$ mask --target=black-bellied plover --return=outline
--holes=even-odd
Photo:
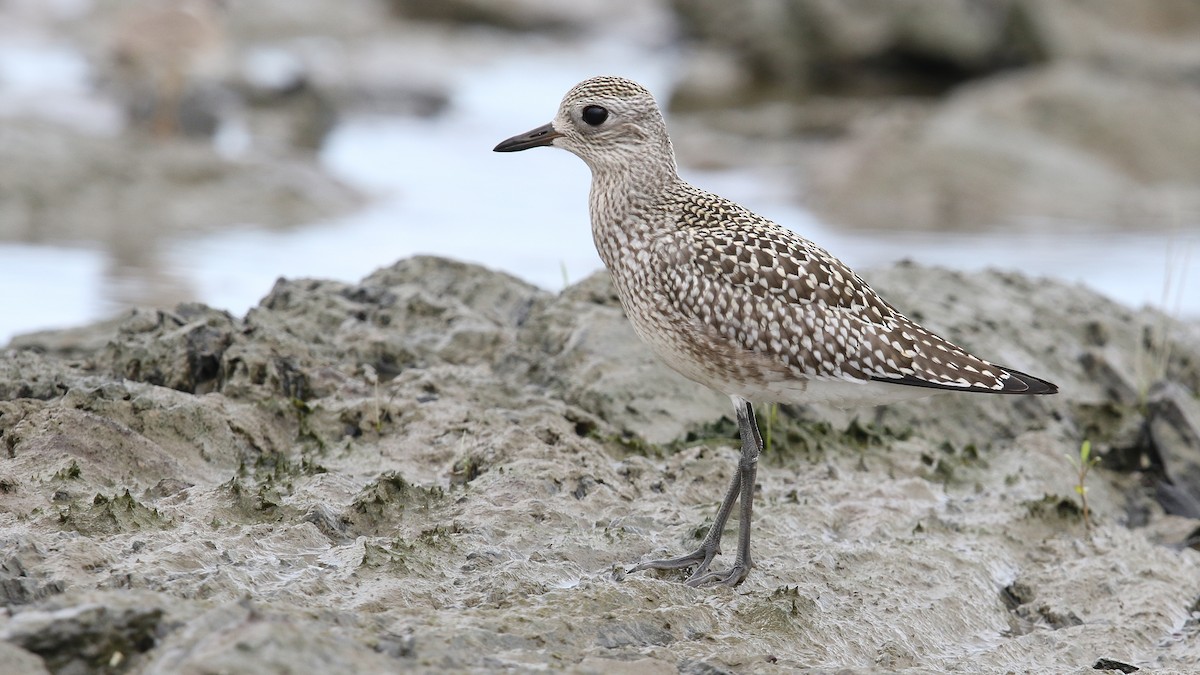
[[[552,123],[501,142],[494,150],[508,152],[548,145],[568,150],[588,163],[593,175],[589,201],[594,241],[635,331],[669,366],[688,378],[731,396],[742,442],[740,463],[709,532],[697,550],[681,557],[643,562],[630,570],[695,568],[687,584],[741,584],[753,565],[749,548],[756,465],[763,446],[750,400],[830,404],[841,407],[872,406],[931,394],[939,390],[1010,394],[1053,394],[1058,388],[1050,382],[982,360],[925,329],[899,313],[838,259],[799,235],[724,198],[699,190],[679,178],[666,124],[650,91],[630,79],[598,76],[579,83],[566,94]],[[737,555],[732,568],[710,572],[730,512],[741,499]]]

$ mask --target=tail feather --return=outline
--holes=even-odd
[[[997,393],[1008,393],[1034,395],[1041,395],[1056,394],[1059,390],[1057,385],[1048,381],[1017,371],[1007,368],[1002,369],[1010,376],[1005,382],[1003,390]]]
[[[995,389],[979,385],[961,385],[929,380],[910,375],[895,378],[887,377],[872,377],[877,381],[908,386],[923,387],[948,391],[1006,394],[1041,395],[1057,394],[1059,390],[1056,384],[1010,368],[993,366],[1001,369],[1007,376],[1003,381],[1003,388]]]

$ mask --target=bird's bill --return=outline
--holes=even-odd
[[[501,142],[493,150],[497,152],[514,152],[536,147],[551,145],[554,139],[563,136],[554,129],[551,122],[525,133],[514,136]]]

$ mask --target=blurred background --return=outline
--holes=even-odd
[[[107,318],[132,305],[164,306],[195,299],[240,315],[267,293],[277,276],[356,279],[401,257],[425,252],[481,263],[555,291],[599,268],[587,221],[588,170],[564,151],[492,154],[496,142],[549,121],[566,89],[590,75],[619,74],[647,84],[665,106],[684,178],[792,227],[860,270],[906,258],[961,269],[996,267],[1083,283],[1130,305],[1153,304],[1181,317],[1200,317],[1200,1],[979,0],[354,0],[0,0],[0,345],[16,334]]]

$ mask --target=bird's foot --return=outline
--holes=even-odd
[[[684,583],[689,587],[699,587],[709,585],[722,585],[733,587],[738,585],[747,578],[752,565],[748,563],[735,563],[730,569],[722,571],[710,571],[703,574],[695,574]]]
[[[716,555],[720,553],[719,545],[706,543],[692,553],[673,558],[652,560],[641,563],[629,569],[627,573],[649,570],[674,570],[697,566],[687,583],[690,585],[692,580],[702,575],[706,575],[709,566]]]
[[[708,568],[714,557],[721,551],[715,546],[710,547],[703,546],[692,553],[674,558],[647,561],[630,568],[626,573],[631,573],[650,569],[661,570],[673,570],[686,568],[696,565],[694,572],[684,583],[690,587],[699,587],[709,585],[721,585],[735,587],[746,579],[753,565],[749,562],[736,562],[731,568],[721,571],[709,571]]]

